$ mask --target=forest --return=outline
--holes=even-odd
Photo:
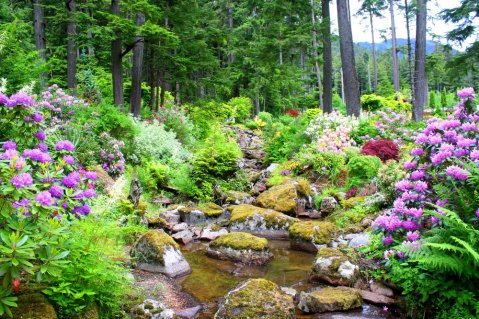
[[[162,0],[0,0],[0,318],[31,319],[226,319],[405,318],[479,319],[479,108],[475,93],[479,87],[479,2],[475,0],[430,1],[426,0]]]

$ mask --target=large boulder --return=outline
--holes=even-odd
[[[335,285],[345,286],[349,286],[353,284],[359,275],[359,267],[350,261],[348,257],[340,251],[334,248],[322,247],[318,252],[315,260],[310,278],[311,281],[320,281]]]
[[[134,307],[131,312],[131,319],[173,319],[179,318],[172,309],[167,308],[162,302],[155,300],[151,299],[147,299],[141,304]]]
[[[360,308],[362,304],[362,298],[360,292],[353,288],[341,287],[334,288],[333,287],[329,287],[307,293],[302,291],[299,297],[298,309],[306,313],[319,313],[352,310],[350,309]]]
[[[234,191],[226,191],[224,194],[224,203],[227,204],[231,205],[248,204],[252,204],[254,201],[254,197],[253,197],[249,194],[244,192]]]
[[[303,211],[310,199],[311,192],[311,188],[309,184],[306,180],[299,180],[295,181],[289,180],[281,185],[275,186],[264,192],[259,195],[256,200],[256,205],[260,206],[260,207],[273,209],[277,211],[292,215],[296,215],[299,211]]]
[[[291,247],[294,249],[309,251],[313,252],[317,252],[320,247],[331,244],[332,236],[336,233],[337,229],[335,225],[329,222],[317,221],[301,221],[296,223],[289,228],[289,236],[291,240]]]
[[[150,230],[139,238],[135,244],[131,252],[131,256],[137,259],[137,268],[152,272],[157,272],[162,273],[170,277],[175,277],[185,275],[191,272],[191,269],[188,263],[180,251],[178,245],[171,237],[161,230]]]
[[[336,208],[337,208],[338,204],[337,200],[333,197],[324,197],[321,202],[320,207],[321,212],[325,215],[332,213]]]
[[[228,230],[224,228],[221,228],[215,224],[211,225],[210,225],[202,230],[200,237],[201,240],[210,240],[208,241],[214,240],[220,236],[228,233]]]
[[[225,260],[229,260],[247,264],[264,265],[273,257],[268,248],[268,241],[263,238],[257,237],[248,233],[238,232],[232,232],[219,237],[210,243],[206,251],[207,256],[218,259]]]
[[[206,203],[193,207],[182,207],[178,209],[180,216],[181,220],[189,225],[194,225],[199,224],[210,223],[222,219],[228,219],[229,217],[223,210],[221,207],[213,203]]]
[[[17,303],[19,307],[15,308],[11,308],[13,314],[13,318],[18,319],[57,319],[56,313],[52,305],[50,304],[45,296],[39,293],[33,293],[20,295],[19,294]]]
[[[288,230],[290,226],[298,221],[296,218],[293,218],[282,213],[269,209],[260,208],[255,206],[242,204],[242,205],[231,206],[227,209],[231,211],[230,224],[230,231],[238,231],[247,232],[258,236],[267,238],[284,239],[288,238]]]
[[[214,317],[216,319],[279,319],[292,319],[296,318],[293,298],[284,292],[273,282],[263,279],[251,279],[242,283],[237,287],[226,295]]]

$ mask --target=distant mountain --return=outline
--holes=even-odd
[[[382,42],[376,43],[376,49],[378,53],[381,53],[386,50],[392,48],[392,43],[390,38],[386,42]],[[437,43],[431,40],[427,40],[426,45],[426,54],[430,54],[435,52],[436,44]],[[371,49],[372,45],[372,43],[368,42],[359,42],[355,44],[357,45],[364,48]],[[397,41],[397,46],[400,47],[404,46],[405,48],[407,45],[407,39],[398,38]],[[415,39],[411,39],[411,45],[414,52],[415,43]],[[453,50],[453,54],[457,53],[457,51]]]

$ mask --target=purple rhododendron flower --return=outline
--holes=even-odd
[[[36,113],[32,115],[32,119],[36,122],[38,123],[43,121],[43,115],[40,113]]]
[[[391,234],[387,235],[389,236],[384,236],[382,239],[383,244],[387,246],[390,246],[393,242],[393,238]]]
[[[11,141],[6,141],[3,145],[3,149],[6,150],[16,150],[17,146],[15,142]]]
[[[450,165],[446,170],[446,174],[449,176],[453,177],[458,180],[463,181],[467,180],[469,177],[469,172],[465,170],[460,167],[455,165]]]
[[[414,242],[420,239],[420,236],[418,232],[417,231],[413,232],[409,231],[406,235],[408,240],[412,242]]]
[[[413,150],[412,148],[411,155],[414,156],[418,156],[422,155],[424,151],[423,150],[422,148],[414,148]]]
[[[2,93],[0,93],[0,104],[4,104],[5,105],[7,104],[9,100],[7,96]]]
[[[58,141],[56,144],[56,150],[59,151],[65,150],[68,151],[74,151],[75,147],[74,146],[70,141],[65,140],[63,141]]]
[[[52,202],[52,198],[50,193],[47,191],[43,191],[39,193],[38,193],[35,198],[36,201],[43,206],[51,206]]]
[[[476,217],[479,218],[479,207],[476,211]]]
[[[88,179],[93,180],[91,181],[96,181],[96,180],[98,176],[97,172],[92,171],[88,171],[85,173],[85,177]]]
[[[11,96],[6,104],[7,107],[12,107],[18,105],[22,105],[25,107],[32,106],[34,105],[34,101],[32,97],[22,91]]]
[[[457,92],[457,96],[462,99],[470,99],[475,100],[474,89],[471,87],[467,87],[469,88],[465,88]]]
[[[22,173],[22,174],[15,176],[11,179],[12,186],[13,184],[17,190],[21,189],[24,187],[28,187],[32,186],[33,182],[33,180],[30,174],[28,173]]]
[[[48,146],[44,143],[40,143],[38,144],[37,145],[38,149],[39,149],[43,152],[47,152],[48,150]]]
[[[414,168],[418,167],[417,166],[417,162],[415,161],[407,161],[409,162],[405,162],[404,167],[407,170]]]
[[[88,189],[83,192],[82,191],[82,196],[86,198],[92,198],[96,196],[96,191],[93,189]]]
[[[412,189],[412,185],[410,181],[408,180],[403,180],[396,183],[395,184],[395,188],[402,191],[406,191]]]
[[[63,157],[63,161],[68,164],[71,165],[73,165],[75,162],[74,157],[70,155],[67,155]]]
[[[33,135],[41,142],[43,142],[45,140],[46,136],[45,132],[42,130],[41,130],[37,132]]]
[[[427,190],[428,188],[428,187],[427,183],[422,181],[417,181],[419,182],[416,182],[414,186],[414,190],[417,192],[423,192]]]
[[[43,152],[39,149],[26,149],[25,151],[24,149],[23,156],[26,158],[33,159],[31,160],[37,161],[43,163],[50,162],[52,161],[51,156]]]
[[[52,196],[56,198],[61,198],[64,194],[63,188],[59,186],[55,185],[51,187],[49,191]]]
[[[411,172],[411,179],[414,180],[419,180],[424,178],[425,176],[425,175],[424,171],[418,170]]]
[[[13,203],[12,202],[12,207],[16,209],[22,208],[30,208],[29,203],[30,203],[28,199],[22,199]]]
[[[78,184],[80,182],[81,178],[80,174],[77,172],[72,172],[62,178],[62,185],[68,188],[75,188]]]

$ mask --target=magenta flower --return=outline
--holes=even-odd
[[[26,159],[27,158],[43,163],[50,162],[52,161],[51,156],[47,154],[38,149],[25,149],[23,155]]]
[[[69,165],[73,165],[75,162],[74,157],[70,155],[67,155],[63,157],[63,161]]]
[[[473,150],[470,155],[471,160],[475,161],[479,161],[479,150]]]
[[[400,181],[395,184],[395,188],[402,191],[406,191],[412,189],[412,185],[410,181],[408,180],[404,180]]]
[[[424,151],[423,150],[422,148],[414,148],[413,150],[412,148],[411,155],[414,156],[418,156],[422,155]]]
[[[15,142],[11,141],[6,141],[3,145],[3,149],[6,150],[16,150],[16,148],[17,146]]]
[[[383,244],[387,246],[390,246],[393,242],[393,238],[391,234],[387,235],[389,236],[384,236],[382,239]]]
[[[427,183],[422,181],[417,181],[419,182],[416,182],[414,186],[414,190],[417,192],[423,192],[427,190],[428,188],[428,187]]]
[[[29,187],[33,185],[33,180],[30,174],[28,173],[22,173],[22,174],[15,176],[11,179],[12,186],[13,184],[17,190],[21,189],[24,187]]]
[[[55,198],[59,198],[63,197],[64,193],[63,188],[59,186],[55,185],[51,187],[49,191],[51,195]]]
[[[476,211],[476,217],[479,218],[479,207]]]
[[[44,143],[40,143],[38,144],[37,145],[38,149],[39,149],[43,152],[47,152],[48,150],[48,146]]]
[[[404,167],[407,170],[414,168],[416,168],[418,163],[415,161],[407,161],[409,162],[405,162]]]
[[[18,93],[11,96],[6,104],[7,107],[13,107],[17,105],[21,105],[25,107],[32,106],[34,105],[34,101],[32,97],[31,98],[28,94],[21,92]]]
[[[457,92],[457,96],[462,99],[470,99],[475,100],[474,89],[471,87],[467,87],[469,88],[465,88]]]
[[[77,172],[72,172],[62,178],[62,185],[68,188],[75,188],[79,183],[81,179],[80,174]]]
[[[419,180],[424,178],[425,176],[425,175],[424,171],[418,170],[411,172],[411,179],[414,180]]]
[[[455,165],[450,165],[446,170],[446,174],[449,176],[453,177],[458,180],[462,181],[466,181],[469,177],[469,172],[465,170],[460,167]]]
[[[420,239],[420,236],[418,232],[417,231],[413,232],[409,231],[406,235],[408,240],[412,242],[414,242]]]
[[[58,141],[56,144],[56,150],[59,151],[65,150],[68,151],[74,151],[75,147],[74,146],[70,141],[65,140],[63,141]]]
[[[43,115],[40,113],[36,113],[32,115],[33,122],[34,121],[38,123],[43,121]]]
[[[36,201],[43,206],[51,206],[52,202],[52,198],[50,193],[47,191],[43,191],[39,193],[38,193],[35,198]]]
[[[46,136],[45,132],[42,130],[41,130],[37,132],[33,135],[41,142],[43,142],[45,140]]]
[[[98,176],[97,172],[91,171],[87,171],[85,174],[85,176],[86,178],[91,180],[94,181],[96,180]]]

